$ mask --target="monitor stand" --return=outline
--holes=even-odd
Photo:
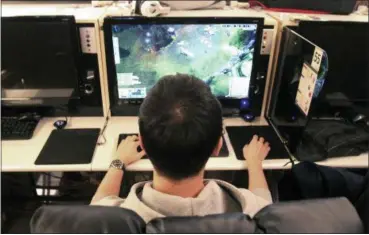
[[[2,105],[13,106],[62,106],[68,104],[73,95],[74,89],[70,88],[66,88],[64,89],[2,89],[2,95],[1,99]]]

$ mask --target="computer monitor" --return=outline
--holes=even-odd
[[[276,64],[276,74],[272,89],[270,105],[267,115],[267,119],[271,125],[276,131],[284,144],[288,149],[291,154],[295,154],[298,145],[301,143],[303,134],[306,128],[313,116],[312,114],[319,105],[316,102],[320,96],[325,87],[327,73],[329,73],[330,66],[329,62],[330,58],[324,49],[313,43],[299,34],[285,26],[282,31],[280,49]]]
[[[256,66],[260,49],[261,35],[263,22],[263,18],[119,18],[113,17],[104,19],[104,25],[110,99],[111,106],[130,103],[139,104],[159,79],[164,76],[180,73],[193,75],[207,83],[215,96],[222,100],[252,99],[253,81],[256,76]]]
[[[75,20],[73,16],[18,16],[16,17],[2,17],[1,35],[1,74],[2,96],[2,103],[8,104],[27,105],[32,104],[41,105],[45,104],[45,100],[56,98],[61,102],[67,102],[70,97],[77,97],[78,79],[78,58],[79,54],[78,37]]]
[[[317,111],[316,115],[327,115],[326,112],[330,110],[326,106],[350,106],[369,107],[369,83],[368,79],[369,75],[369,57],[367,48],[369,39],[368,22],[345,22],[337,21],[321,22],[303,21],[299,23],[298,32],[314,43],[325,49],[329,57],[329,70],[326,76],[324,87],[319,98],[321,108]],[[336,111],[333,107],[332,114]],[[325,103],[328,105],[323,105]]]

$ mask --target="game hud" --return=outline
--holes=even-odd
[[[257,24],[220,24],[206,25],[160,24],[150,25],[146,24],[138,25],[129,25],[121,24],[112,26],[114,57],[116,68],[119,99],[144,98],[148,92],[162,76],[180,73],[193,75],[207,83],[215,96],[227,98],[244,98],[248,97],[251,74],[253,65],[254,51],[256,39]]]

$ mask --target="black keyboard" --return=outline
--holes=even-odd
[[[218,156],[211,156],[214,157],[228,157],[229,153],[227,146],[225,142],[224,137],[222,137],[223,143],[223,144]],[[133,133],[129,134],[120,134],[118,139],[118,143],[117,147],[119,146],[120,142],[126,138],[128,136],[134,135],[138,135],[137,133],[135,134],[136,133]],[[139,151],[141,151],[141,147],[140,146],[136,149]],[[141,159],[147,159],[148,157],[146,155]]]
[[[2,140],[24,140],[31,139],[33,135],[35,129],[39,121],[36,119],[23,119],[23,120],[18,117],[1,117],[1,136]]]

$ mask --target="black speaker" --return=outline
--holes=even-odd
[[[87,54],[81,55],[81,65],[79,70],[80,74],[79,85],[79,92],[81,103],[82,105],[91,106],[102,106],[101,91],[100,80],[97,56]]]
[[[90,28],[94,33],[94,24],[78,24],[77,29],[80,33],[80,37],[79,40],[81,48],[80,57],[80,61],[78,70],[79,72],[79,95],[80,99],[77,105],[77,109],[80,116],[99,116],[103,115],[102,100],[100,78],[100,73],[99,69],[98,56],[99,50],[89,52],[88,46],[89,48],[93,43],[97,48],[96,41],[95,34],[81,33],[81,29]]]
[[[260,116],[262,109],[263,101],[265,94],[265,89],[269,63],[270,61],[270,52],[273,41],[274,26],[268,25],[264,25],[263,30],[262,42],[259,60],[257,68],[257,72],[256,77],[252,86],[254,86],[253,93],[253,99],[251,99],[251,111],[254,116]]]

